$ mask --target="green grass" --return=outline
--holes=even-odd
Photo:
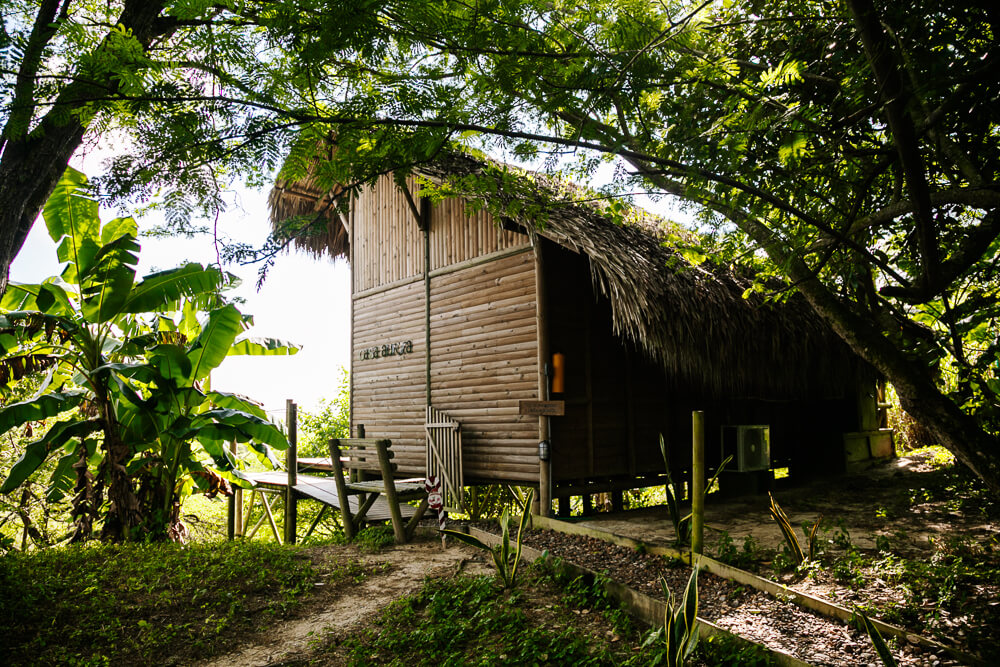
[[[530,565],[517,589],[505,589],[491,576],[428,580],[420,592],[392,603],[368,628],[348,637],[331,636],[321,642],[311,664],[333,664],[353,666],[384,665],[441,667],[510,665],[639,666],[666,664],[663,642],[648,642],[649,632],[641,629],[606,592],[604,579],[572,575],[555,559],[544,559]],[[724,636],[700,643],[691,663],[697,665],[769,665],[768,655],[759,648],[745,646]]]
[[[608,648],[593,645],[592,640],[564,624],[537,624],[531,621],[536,612],[531,606],[523,589],[504,591],[492,576],[430,580],[418,594],[399,600],[387,607],[376,625],[332,648],[337,655],[334,661],[350,665],[516,665],[547,664],[608,665],[620,663]]]
[[[295,608],[312,588],[317,576],[310,561],[301,551],[263,543],[241,541],[185,546],[167,544],[74,546],[24,553],[10,553],[0,558],[0,634],[9,645],[4,657],[5,664],[59,664],[82,665],[153,663],[175,655],[185,662],[217,652],[248,631],[252,631]],[[341,563],[327,580],[328,584],[343,576],[357,576],[362,566],[356,562]]]
[[[491,576],[428,580],[421,591],[391,604],[368,629],[348,638],[327,640],[320,663],[351,665],[600,665],[651,664],[646,662],[630,663],[642,637],[629,618],[605,593],[601,580],[594,582],[565,574],[560,565],[542,560],[527,569],[517,589],[505,589]]]

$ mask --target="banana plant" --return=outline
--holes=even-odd
[[[209,373],[231,354],[294,354],[298,348],[282,341],[249,339],[243,335],[250,321],[220,294],[237,283],[234,275],[192,263],[137,279],[137,225],[132,218],[117,218],[103,225],[85,176],[70,167],[42,212],[64,270],[40,284],[11,284],[0,302],[0,392],[29,376],[42,381],[32,398],[0,407],[0,433],[37,421],[48,427],[28,446],[0,487],[0,492],[10,493],[38,471],[49,457],[59,457],[49,480],[49,501],[73,494],[74,540],[89,539],[96,521],[103,520],[101,537],[116,541],[138,538],[162,539],[176,533],[181,498],[197,489],[226,493],[231,483],[246,484],[241,465],[226,445],[244,441],[263,459],[273,459],[270,448],[287,448],[285,437],[250,400],[210,389]]]

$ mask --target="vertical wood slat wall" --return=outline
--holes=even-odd
[[[533,260],[526,236],[501,229],[485,211],[469,216],[464,201],[450,200],[433,206],[430,223],[431,316],[431,378],[433,406],[461,423],[465,478],[505,481],[529,481],[537,478],[537,418],[519,416],[518,401],[537,398],[537,371]],[[358,197],[353,205],[352,286],[353,297],[352,384],[352,428],[364,423],[368,436],[391,438],[401,472],[422,474],[425,462],[425,407],[423,238],[407,202],[388,175]],[[373,346],[412,340],[412,354],[362,359],[362,351]],[[511,251],[478,263],[469,261],[502,251]],[[419,187],[409,178],[409,190],[415,194]]]

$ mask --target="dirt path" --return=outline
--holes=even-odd
[[[310,644],[328,631],[344,630],[363,621],[394,600],[416,592],[427,578],[452,576],[460,571],[475,574],[486,571],[476,554],[464,547],[452,544],[443,552],[438,540],[425,540],[386,549],[374,554],[351,552],[353,556],[378,569],[359,583],[342,582],[334,595],[323,595],[318,604],[307,605],[298,618],[274,624],[253,643],[233,652],[199,664],[203,667],[245,667],[274,664],[293,659],[304,659],[312,650]]]

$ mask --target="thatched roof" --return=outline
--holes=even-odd
[[[534,195],[547,214],[544,225],[517,219],[512,221],[563,247],[588,257],[596,290],[609,299],[616,333],[633,341],[664,367],[669,378],[719,394],[769,399],[839,397],[854,390],[854,379],[863,365],[809,307],[797,294],[782,304],[772,304],[753,294],[743,297],[752,280],[710,260],[696,266],[688,262],[670,244],[662,221],[650,215],[636,215],[630,224],[614,224],[598,205],[566,202],[567,187],[537,174],[524,174],[529,187],[505,191],[502,187],[489,196],[505,204],[504,198]],[[291,184],[278,181],[270,196],[272,222],[279,222],[293,215],[313,215],[329,209],[330,193],[318,191],[312,178]],[[464,154],[451,154],[419,167],[416,171],[434,181],[483,172],[487,164]],[[335,215],[330,214],[327,235],[305,237],[297,245],[317,255],[349,257],[348,239]]]

